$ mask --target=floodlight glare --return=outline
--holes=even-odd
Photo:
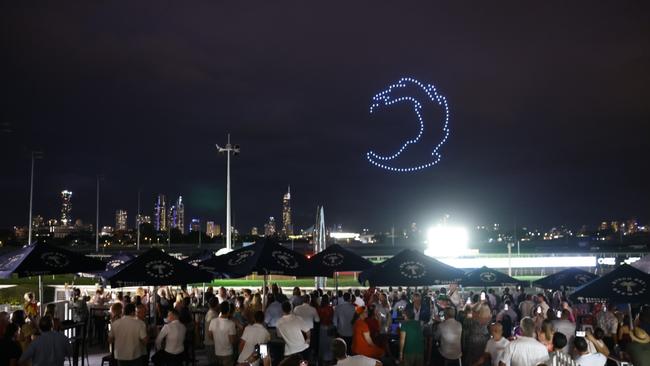
[[[468,250],[467,247],[469,239],[468,234],[466,229],[461,227],[437,226],[436,227],[430,228],[427,233],[427,249],[425,250],[425,254],[432,257],[440,257],[442,258],[455,257],[468,254]]]

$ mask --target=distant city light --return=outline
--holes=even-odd
[[[331,234],[330,232],[330,237],[334,239],[353,239],[358,240],[361,234],[357,233],[337,232],[332,232]]]
[[[427,249],[425,250],[425,254],[432,257],[440,258],[459,257],[457,256],[477,254],[477,251],[472,251],[467,248],[469,237],[466,229],[461,227],[437,226],[427,230]]]
[[[563,257],[557,256],[549,256],[547,257],[488,257],[444,258],[440,258],[440,261],[457,268],[478,268],[485,266],[498,269],[513,268],[552,268],[575,267],[595,267],[598,259],[594,256],[567,256]]]
[[[430,167],[440,162],[441,156],[438,150],[446,141],[449,135],[449,109],[446,98],[437,92],[435,87],[430,84],[424,84],[412,78],[401,78],[398,82],[390,86],[385,90],[377,94],[373,98],[373,103],[370,108],[370,114],[374,113],[377,108],[383,105],[390,106],[396,103],[405,102],[411,102],[419,123],[419,131],[416,137],[403,143],[401,147],[398,151],[391,155],[385,156],[380,155],[372,151],[367,152],[366,156],[368,161],[372,164],[386,170],[398,172],[412,172]],[[422,101],[425,103],[433,102],[443,108],[444,112],[444,122],[442,128],[443,135],[441,141],[437,143],[433,149],[430,160],[414,166],[408,167],[399,167],[388,165],[385,162],[396,158],[406,149],[408,145],[417,143],[422,136],[425,126],[425,122],[421,113],[422,109],[422,103],[417,97],[405,96],[395,97],[392,93],[394,89],[401,88],[405,88],[408,84],[412,84],[417,86],[423,90],[427,95],[430,100]]]

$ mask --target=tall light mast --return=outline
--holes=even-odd
[[[231,154],[234,156],[239,154],[240,150],[239,145],[235,144],[231,144],[230,139],[230,134],[228,134],[228,141],[225,147],[221,147],[217,144],[216,146],[219,153],[223,154],[223,153],[227,154],[227,167],[226,208],[226,250],[232,250],[231,233],[232,228],[231,225],[231,210],[230,187],[230,158]]]

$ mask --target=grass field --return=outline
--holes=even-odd
[[[28,277],[26,278],[0,279],[0,285],[17,285],[14,287],[0,289],[0,304],[21,304],[23,301],[23,294],[30,291],[38,294],[38,277]],[[98,281],[92,278],[75,277],[71,275],[57,275],[55,276],[43,276],[43,282],[45,290],[44,295],[46,299],[53,297],[53,289],[47,285],[62,285],[66,284],[85,285],[94,285]],[[254,288],[263,286],[263,279],[259,276],[250,276],[246,278],[236,279],[223,279],[215,280],[210,284],[213,286],[236,287],[245,287]],[[290,277],[280,276],[270,276],[269,283],[276,283],[282,287],[309,287],[314,286],[314,278],[299,278],[294,280]],[[341,275],[339,278],[339,287],[343,288],[356,287],[360,286],[359,282],[351,275]],[[542,277],[539,276],[516,276],[517,280],[532,281]],[[327,284],[328,287],[333,287],[335,283],[334,279],[328,277]]]

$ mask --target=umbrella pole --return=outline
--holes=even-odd
[[[204,281],[202,284],[202,306],[205,306],[205,294],[206,290],[205,283]]]
[[[39,309],[39,315],[40,317],[43,313],[42,309],[43,309],[44,304],[43,293],[43,286],[42,277],[40,274],[38,277],[38,282],[39,300],[40,304]]]
[[[633,323],[634,323],[632,317],[631,303],[628,303],[628,313],[629,315],[630,329],[632,329],[634,328]]]
[[[336,300],[336,304],[338,305],[338,296],[339,278],[339,272],[336,272],[334,273],[335,277],[335,292],[333,298],[337,299]]]
[[[262,290],[263,296],[263,308],[266,309],[267,303],[267,289],[268,275],[265,273],[264,272],[263,279],[263,286]]]

